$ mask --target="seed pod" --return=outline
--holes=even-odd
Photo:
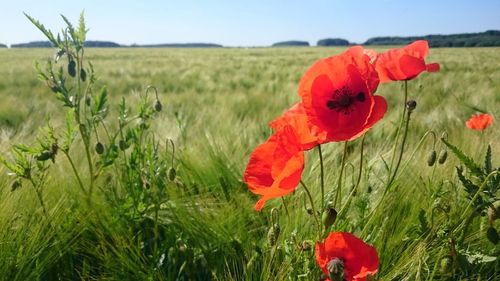
[[[81,81],[85,82],[86,80],[87,75],[85,70],[82,68],[80,71],[80,77]]]
[[[486,235],[489,241],[495,245],[498,244],[498,243],[500,239],[499,235],[497,231],[493,226],[489,226],[487,230],[487,231]]]
[[[441,273],[445,274],[450,273],[452,269],[453,261],[451,256],[445,256],[445,257],[441,259],[440,264],[440,269]]]
[[[409,101],[408,101],[406,105],[408,110],[411,112],[412,111],[416,108],[417,104],[415,100],[411,100]]]
[[[435,150],[432,150],[429,156],[428,155],[427,163],[429,167],[430,165],[430,167],[434,165],[436,161],[437,154]]]
[[[154,105],[154,109],[158,112],[160,112],[162,109],[162,105],[160,101],[158,100],[157,99]]]
[[[170,181],[174,181],[176,177],[176,172],[175,168],[171,167],[168,171],[168,177]]]
[[[96,153],[100,155],[101,153],[102,155],[104,151],[104,147],[102,143],[101,142],[97,142],[95,146],[95,149]]]
[[[124,140],[120,140],[119,142],[119,146],[120,150],[124,151],[129,147],[128,143]]]
[[[268,243],[270,246],[274,246],[276,243],[279,237],[280,231],[280,227],[279,225],[275,223],[269,228],[267,239],[268,237]]]
[[[45,161],[51,158],[52,154],[52,152],[48,150],[46,150],[44,151],[37,156],[36,159],[39,161]]]
[[[330,280],[335,281],[343,281],[344,279],[344,264],[342,260],[338,258],[334,258],[328,262],[327,267],[329,275]]]
[[[322,222],[325,228],[326,229],[327,229],[332,225],[335,223],[337,216],[337,212],[334,208],[328,207],[323,211],[322,216]]]
[[[444,164],[447,159],[448,153],[446,152],[448,151],[444,149],[440,151],[438,162],[440,164]]]
[[[70,60],[67,67],[68,74],[72,77],[75,77],[76,75],[76,64],[74,60]]]

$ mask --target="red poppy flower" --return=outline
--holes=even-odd
[[[292,127],[286,125],[283,129],[278,131],[273,135],[264,143],[258,146],[251,155],[248,164],[244,173],[244,181],[252,192],[262,196],[255,206],[256,211],[260,211],[268,199],[279,197],[292,192],[299,184],[304,166],[304,154],[302,150],[296,134]]]
[[[483,130],[485,129],[493,123],[493,118],[491,115],[484,113],[486,114],[478,114],[474,115],[467,121],[466,122],[466,126],[471,129],[474,130]]]
[[[360,239],[350,233],[344,232],[331,232],[326,239],[324,243],[316,242],[316,261],[324,274],[331,279],[336,276],[344,279],[338,279],[350,281],[353,280],[359,281],[366,280],[367,276],[376,274],[378,270],[379,262],[378,256],[375,248],[365,243]]]
[[[314,129],[309,125],[308,118],[303,107],[302,103],[297,103],[288,110],[282,115],[269,123],[270,127],[278,131],[283,129],[286,126],[290,126],[294,129],[300,143],[302,150],[309,150],[318,145],[318,139],[317,134],[313,134],[312,130]]]
[[[384,98],[380,96],[372,96],[379,83],[378,77],[370,57],[362,47],[356,46],[337,56],[333,56],[316,62],[313,66],[306,71],[299,84],[299,91],[305,111],[313,128],[314,133],[323,131],[325,138],[318,140],[321,142],[353,140],[364,133],[383,117],[387,109],[387,104]]]
[[[394,81],[410,80],[418,76],[422,71],[435,72],[440,70],[440,65],[436,63],[425,64],[425,59],[427,56],[429,51],[428,42],[424,40],[418,40],[402,48],[392,49],[386,52],[379,54],[375,62],[376,69],[380,78],[380,82],[384,83]]]

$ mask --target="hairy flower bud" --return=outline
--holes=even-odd
[[[76,75],[76,64],[74,60],[70,60],[67,67],[68,74],[72,77],[75,77]]]
[[[440,164],[444,164],[447,159],[447,154],[448,156],[447,150],[444,149],[440,151],[438,162]]]
[[[268,237],[268,243],[270,246],[274,246],[276,243],[279,237],[280,233],[280,227],[279,225],[275,223],[269,228],[267,239]]]
[[[322,217],[321,217],[323,225],[324,225],[325,229],[327,229],[332,225],[335,223],[337,216],[337,212],[334,208],[328,207],[326,207],[322,214]]]
[[[85,70],[82,68],[80,71],[80,75],[81,81],[85,82],[86,80],[87,75]]]
[[[129,147],[128,143],[124,140],[120,140],[119,142],[119,146],[120,150],[124,151],[125,150]]]
[[[101,142],[97,142],[95,146],[95,150],[97,154],[103,154],[104,150],[104,147],[102,143]]]
[[[168,171],[168,177],[170,181],[171,181],[175,180],[176,176],[176,172],[175,168],[171,167]]]
[[[486,237],[487,235],[488,240],[492,243],[496,245],[499,241],[500,239],[499,235],[497,231],[493,226],[489,226],[487,230]]]
[[[162,105],[160,101],[158,100],[157,99],[154,105],[154,109],[158,112],[160,112],[162,109]]]
[[[415,100],[409,100],[406,104],[406,106],[409,112],[413,111],[416,108],[417,104]]]
[[[430,167],[434,165],[436,161],[437,154],[435,150],[432,150],[428,157],[427,162],[428,166],[430,166]]]
[[[453,261],[451,256],[445,256],[445,257],[441,259],[440,264],[440,269],[441,273],[446,274],[451,272],[453,264]]]

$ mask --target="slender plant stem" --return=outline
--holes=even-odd
[[[319,157],[320,163],[320,172],[321,190],[321,206],[320,204],[321,209],[323,209],[325,204],[324,201],[325,201],[324,196],[324,168],[323,157],[322,153],[321,144],[317,145]]]
[[[318,227],[318,232],[319,238],[321,235],[322,229],[318,215],[314,206],[314,201],[310,192],[306,184],[301,180],[300,183],[303,187],[309,199],[314,218]]]
[[[337,187],[335,198],[333,206],[335,208],[337,207],[337,203],[340,204],[341,204],[341,195],[342,183],[343,173],[345,166],[345,162],[347,154],[348,143],[346,140],[344,143],[343,155],[342,157],[340,173],[338,178]]]
[[[364,148],[365,138],[366,134],[364,134],[361,141],[360,155],[359,170],[357,180],[355,185],[349,195],[346,203],[341,207],[338,218],[340,219],[344,214],[347,210],[351,202],[353,197],[356,193],[361,180],[363,167],[363,160]]]
[[[392,176],[386,186],[386,191],[389,189],[396,176],[401,163],[402,158],[404,151],[405,143],[406,143],[409,125],[411,115],[411,111],[408,111],[405,126],[404,133],[398,158],[395,168],[393,172]]]
[[[79,185],[80,188],[86,195],[86,191],[83,184],[75,165],[72,159],[67,151],[62,150],[64,154],[67,158],[68,160]]]
[[[290,218],[289,209],[288,211],[287,203],[284,197],[283,196],[281,197],[284,208],[288,218]]]
[[[388,173],[387,182],[390,178],[392,173],[393,165],[396,155],[397,148],[401,131],[405,120],[406,114],[406,106],[408,98],[407,81],[404,81],[404,95],[403,112],[401,116],[400,123],[397,130],[396,137],[394,143],[390,165]]]

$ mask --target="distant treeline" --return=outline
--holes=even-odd
[[[305,41],[300,41],[292,40],[290,41],[286,41],[278,42],[273,44],[272,47],[280,47],[297,46],[310,46],[309,42]]]
[[[0,48],[6,48],[7,46],[3,44],[0,44]]]
[[[447,35],[431,35],[407,37],[375,37],[368,40],[363,45],[404,45],[414,41],[423,39],[428,41],[431,47],[479,47],[500,46],[500,31],[496,30],[489,30],[489,31],[478,33],[467,33]]]

